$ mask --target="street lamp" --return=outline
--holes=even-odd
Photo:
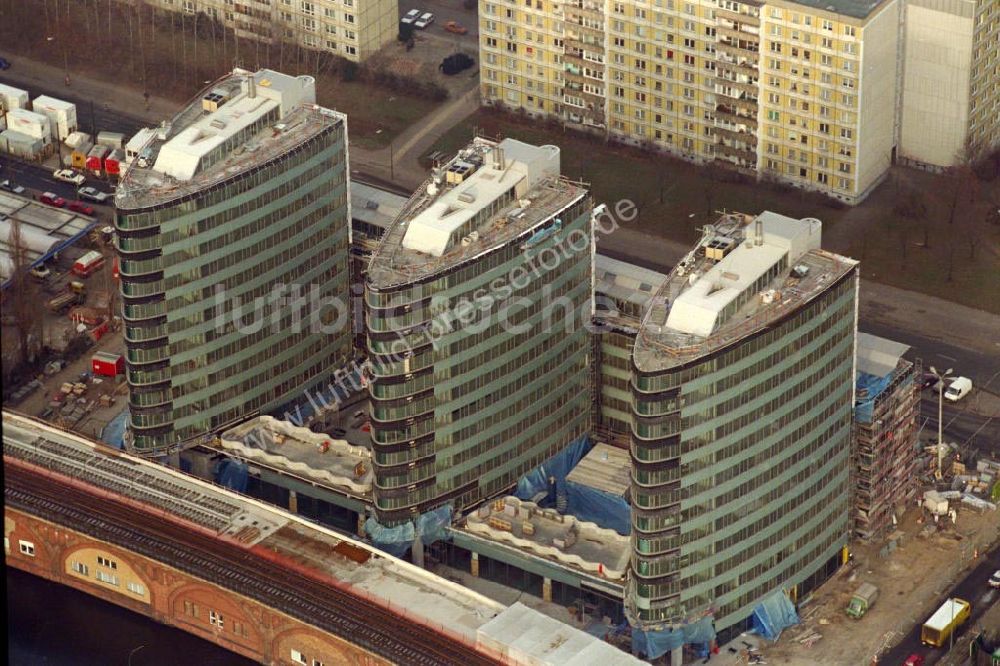
[[[144,645],[140,645],[132,650],[129,654],[128,657],[128,665],[131,666],[131,663],[133,655],[146,646]]]
[[[954,369],[950,368],[940,374],[933,365],[930,369],[931,374],[936,377],[938,381],[937,385],[939,396],[938,441],[938,455],[937,478],[940,479],[943,474],[942,466],[943,462],[943,392],[946,379],[951,379],[950,375]]]
[[[66,42],[64,39],[61,45],[64,58],[64,67],[65,83],[68,87],[70,84],[70,80],[68,66],[68,53],[66,49]],[[56,40],[56,38],[52,36],[47,36],[46,39],[48,42],[52,42]]]

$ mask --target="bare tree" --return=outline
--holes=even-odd
[[[893,211],[904,220],[904,227],[909,223],[922,223],[923,239],[922,245],[925,249],[929,248],[929,238],[927,218],[928,207],[926,200],[926,196],[922,190],[908,188],[898,199]]]
[[[39,307],[39,300],[28,276],[30,261],[22,238],[19,221],[12,218],[8,243],[10,251],[12,273],[8,290],[7,304],[17,332],[17,348],[19,365],[23,367],[33,361],[35,352],[41,341],[42,314]]]

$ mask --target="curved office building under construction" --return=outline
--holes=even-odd
[[[465,508],[512,487],[520,476],[587,432],[591,398],[588,373],[591,305],[592,205],[587,189],[560,176],[560,150],[554,146],[532,146],[509,138],[499,143],[476,138],[411,197],[373,255],[367,276],[365,294],[366,333],[371,371],[371,417],[375,476],[374,499],[378,522],[393,527],[447,503]]]
[[[223,426],[282,406],[330,376],[352,356],[351,326],[329,327],[320,306],[335,298],[347,299],[350,222],[348,218],[346,116],[315,105],[315,81],[309,76],[293,77],[269,70],[254,73],[238,70],[217,81],[161,128],[141,131],[135,156],[116,193],[116,223],[125,331],[131,446],[140,453],[162,453],[189,446]]]
[[[849,474],[858,280],[857,261],[820,250],[821,223],[814,219],[797,220],[766,212],[755,218],[730,214],[706,229],[702,242],[675,267],[646,311],[633,353],[632,501],[633,551],[626,601],[627,613],[635,626],[652,631],[695,621],[711,610],[717,631],[741,630],[758,603],[782,588],[792,596],[812,588],[834,567],[849,535]]]

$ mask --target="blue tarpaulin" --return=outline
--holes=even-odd
[[[625,498],[611,493],[567,480],[565,484],[569,513],[583,521],[592,522],[602,527],[614,530],[620,534],[626,536],[630,534],[630,507]]]
[[[415,522],[411,521],[395,527],[387,527],[380,524],[374,516],[369,517],[365,523],[365,530],[372,542],[376,547],[393,555],[399,557],[405,554],[411,547],[418,530],[424,545],[430,545],[440,540],[447,538],[447,528],[451,522],[453,510],[452,505],[446,505],[420,515]]]
[[[103,429],[101,435],[101,440],[109,445],[119,449],[124,449],[124,435],[129,419],[129,412],[127,408],[112,419]]]
[[[589,451],[591,447],[588,437],[584,435],[571,443],[561,451],[538,467],[524,475],[518,482],[514,495],[520,500],[534,501],[535,497],[541,493],[549,493],[549,476],[555,478],[557,496],[561,493],[564,497],[566,492],[565,486],[566,477],[573,468]],[[555,505],[556,497],[547,496],[540,501],[539,505],[547,508]]]
[[[329,383],[319,385],[313,389],[309,389],[300,397],[271,412],[274,417],[301,426],[316,414],[317,410],[322,408],[331,407],[347,400],[355,391],[354,386],[361,386],[361,370],[357,368],[350,373],[342,373]]]
[[[214,473],[215,481],[224,487],[232,489],[241,493],[245,493],[248,485],[248,468],[245,463],[229,458],[224,458],[215,465]]]
[[[624,498],[604,491],[567,480],[568,475],[593,447],[587,436],[582,436],[544,463],[526,474],[519,480],[514,495],[521,500],[536,501],[543,508],[557,507],[564,513],[572,515],[583,521],[592,522],[601,527],[612,529],[623,535],[630,534],[630,505]],[[549,482],[550,477],[554,477],[555,485],[554,497]],[[564,500],[564,506],[559,506],[560,500]]]
[[[788,627],[797,624],[799,619],[794,606],[790,600],[780,589],[764,599],[754,610],[752,620],[754,630],[764,638],[772,641],[777,640],[783,630]]]
[[[632,652],[636,655],[645,655],[650,661],[686,644],[696,644],[707,645],[717,638],[712,616],[706,616],[695,622],[681,626],[673,630],[669,629],[646,631],[633,627],[632,634]]]
[[[855,403],[855,420],[862,423],[870,423],[872,418],[875,399],[889,386],[893,379],[893,372],[883,376],[878,376],[863,372],[858,372],[856,381],[857,397]]]

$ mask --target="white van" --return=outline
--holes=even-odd
[[[952,381],[944,393],[944,397],[954,402],[959,400],[971,392],[972,388],[972,383],[970,379],[965,377],[958,377]]]

